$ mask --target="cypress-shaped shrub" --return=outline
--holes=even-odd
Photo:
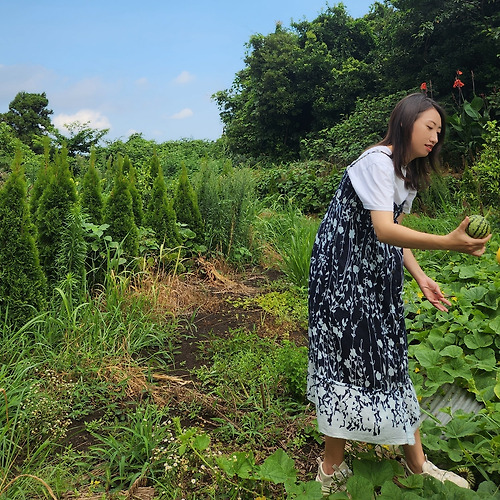
[[[146,225],[153,229],[157,243],[168,249],[172,249],[176,247],[181,243],[181,239],[176,221],[176,214],[174,210],[172,201],[167,198],[167,191],[162,172],[159,170],[151,192],[151,197],[147,208],[146,219]]]
[[[197,200],[197,196],[192,186],[189,181],[187,169],[183,162],[181,172],[174,200],[174,209],[177,217],[177,221],[187,226],[196,235],[193,240],[196,244],[202,244],[204,241],[204,237],[203,222]]]
[[[135,223],[132,198],[129,187],[129,182],[123,174],[123,158],[117,158],[116,172],[113,187],[105,205],[105,221],[109,226],[109,232],[114,241],[120,243],[123,253],[127,257],[134,257],[138,255],[139,242],[138,229]]]
[[[9,323],[13,325],[21,325],[27,321],[38,311],[44,308],[46,301],[46,280],[39,260],[39,256],[33,235],[33,229],[27,199],[26,181],[21,163],[20,154],[16,155],[11,173],[0,190],[0,312],[2,319],[6,317]]]
[[[45,188],[40,198],[36,212],[37,245],[40,257],[40,262],[47,278],[49,286],[53,286],[58,282],[60,275],[60,270],[57,263],[57,258],[61,248],[63,229],[67,216],[77,201],[77,194],[74,181],[71,176],[67,159],[67,151],[64,147],[61,152],[56,155],[55,162],[49,168],[48,177]]]
[[[98,225],[102,224],[103,220],[104,198],[103,200],[100,175],[95,165],[95,150],[92,148],[90,159],[90,164],[83,178],[80,199],[80,203],[83,210],[88,216],[88,221]]]
[[[143,225],[143,202],[142,197],[137,187],[137,175],[135,167],[131,163],[128,157],[125,157],[124,162],[124,173],[127,172],[129,183],[129,188],[132,198],[132,203],[135,223],[139,227]]]

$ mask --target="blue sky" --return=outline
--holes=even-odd
[[[322,0],[255,0],[242,2],[238,0],[99,0],[0,0],[0,14],[2,21],[2,42],[0,46],[0,112],[6,112],[10,103],[18,92],[46,93],[53,113],[52,122],[64,133],[64,123],[87,122],[94,128],[110,128],[106,140],[125,139],[132,133],[141,132],[144,138],[159,142],[181,139],[217,139],[223,133],[218,108],[210,97],[213,93],[230,87],[237,72],[244,67],[245,44],[254,33],[272,33],[278,20],[287,28],[292,21],[312,20],[329,6],[339,3]],[[354,18],[362,17],[374,2],[370,0],[343,0],[348,12]]]

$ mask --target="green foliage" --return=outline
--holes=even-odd
[[[50,117],[53,111],[47,108],[48,104],[48,100],[45,92],[39,94],[35,93],[30,93],[22,91],[18,93],[9,105],[9,111],[0,115],[1,121],[5,122],[12,128],[19,139],[33,150],[38,148],[35,138],[48,134],[52,127]]]
[[[31,207],[36,206],[35,222],[37,230],[37,244],[39,251],[41,264],[50,286],[54,285],[58,280],[60,276],[57,264],[57,257],[61,250],[63,228],[68,213],[70,213],[77,200],[77,195],[74,181],[70,174],[66,152],[63,148],[61,153],[57,155],[55,161],[43,175],[40,186],[44,188],[38,202]]]
[[[163,421],[167,412],[153,405],[148,405],[143,407],[139,407],[129,414],[126,423],[117,425],[100,426],[96,428],[88,426],[89,431],[97,442],[91,446],[89,452],[90,458],[98,462],[105,461],[105,475],[107,479],[103,486],[106,491],[115,491],[125,488],[130,488],[135,481],[147,475],[153,478],[162,472],[164,465],[160,460],[155,460],[155,456],[160,448],[173,435]]]
[[[123,159],[119,157],[116,161],[117,162],[113,188],[107,199],[105,209],[105,221],[109,226],[109,232],[113,239],[121,244],[124,254],[127,258],[136,257],[138,254],[138,231],[134,217],[132,196],[130,192],[130,184],[123,172]]]
[[[341,177],[342,173],[330,164],[316,161],[298,162],[256,170],[256,188],[260,198],[265,199],[267,203],[275,202],[285,204],[293,204],[296,209],[308,214],[324,213],[333,196]]]
[[[205,162],[202,167],[198,176],[196,189],[199,207],[205,227],[205,241],[209,250],[219,252],[226,258],[235,261],[243,261],[251,256],[251,226],[254,221],[254,213],[256,202],[254,187],[254,180],[251,170],[243,168],[234,168],[229,164],[225,164],[221,172],[217,163],[213,162]]]
[[[485,132],[485,146],[480,155],[478,160],[472,166],[470,172],[473,177],[473,185],[475,188],[475,193],[465,192],[466,196],[477,194],[481,207],[500,207],[500,129],[495,121],[486,123]]]
[[[82,123],[78,121],[63,125],[69,131],[69,138],[56,130],[54,134],[60,146],[65,145],[70,156],[83,155],[88,155],[91,151],[103,138],[109,131],[109,129],[104,129],[100,130],[90,127],[90,122]]]
[[[80,202],[82,209],[89,217],[89,221],[97,225],[102,224],[103,220],[104,201],[102,191],[99,171],[97,169],[95,163],[95,150],[91,150],[90,164],[83,178],[80,196]]]
[[[137,187],[137,176],[135,166],[134,168],[127,157],[124,160],[124,174],[128,175],[129,183],[129,188],[131,195],[132,199],[132,203],[134,218],[135,222],[138,227],[143,225],[143,202],[142,197]]]
[[[183,164],[182,169],[173,203],[174,209],[177,217],[177,221],[186,225],[189,229],[195,233],[194,239],[195,243],[200,244],[204,243],[204,235],[203,222],[197,200],[196,194],[189,181],[187,170],[185,165]]]
[[[308,138],[304,139],[302,143],[302,155],[307,158],[322,160],[340,166],[345,167],[357,158],[365,149],[379,141],[384,137],[391,112],[398,101],[410,92],[401,91],[397,93],[375,99],[369,99],[357,98],[355,108],[350,114],[330,128],[322,130]]]
[[[172,250],[180,244],[180,237],[176,221],[176,214],[173,207],[172,201],[168,199],[166,187],[162,172],[160,169],[153,185],[149,203],[147,209],[145,220],[146,225],[153,229],[158,245],[166,248]]]
[[[285,273],[288,280],[296,286],[306,291],[308,285],[310,260],[314,241],[320,223],[317,219],[305,217],[301,212],[294,207],[291,201],[284,210],[270,211],[264,211],[258,218],[258,232],[266,244],[271,246],[272,250],[279,255],[278,267]]]
[[[12,172],[0,190],[0,313],[2,318],[7,318],[8,323],[20,325],[28,321],[35,313],[44,307],[46,296],[46,280],[39,262],[39,257],[33,234],[34,230],[31,221],[26,196],[26,182],[21,164],[19,153],[13,165]]]
[[[475,95],[470,104],[466,99],[460,104],[461,110],[446,118],[451,129],[448,140],[447,147],[462,156],[464,163],[473,163],[478,153],[482,148],[484,141],[483,135],[485,127],[489,119],[489,110],[485,108],[485,103],[484,99]]]
[[[418,252],[418,259],[422,267],[428,270],[441,285],[444,292],[452,302],[449,312],[435,311],[429,303],[421,301],[413,281],[406,282],[405,297],[407,304],[409,336],[410,373],[418,394],[422,398],[429,398],[438,393],[445,384],[452,384],[463,388],[484,405],[484,409],[476,413],[466,414],[458,410],[452,413],[452,419],[449,424],[443,425],[437,420],[426,421],[423,431],[423,445],[431,450],[443,450],[452,463],[465,461],[485,478],[497,482],[500,477],[498,466],[500,459],[497,443],[497,418],[500,374],[499,369],[500,329],[499,314],[500,268],[495,257],[500,241],[495,235],[482,259],[460,254],[448,254],[442,257],[436,252]]]
[[[61,241],[56,260],[58,272],[58,286],[68,298],[69,301],[75,306],[79,304],[84,300],[86,292],[86,268],[85,264],[87,252],[87,245],[85,239],[85,231],[83,225],[83,216],[79,206],[75,204],[66,215],[63,226],[61,228]]]

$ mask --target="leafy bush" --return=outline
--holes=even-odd
[[[199,172],[195,183],[199,207],[205,227],[205,241],[207,248],[211,251],[220,253],[226,258],[235,262],[241,262],[247,260],[251,257],[252,243],[252,235],[251,230],[255,215],[256,200],[253,174],[251,170],[244,168],[234,168],[228,163],[224,164],[221,169],[219,162],[204,162]]]

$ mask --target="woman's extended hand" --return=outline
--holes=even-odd
[[[426,275],[423,279],[418,282],[419,287],[427,300],[435,307],[439,310],[444,312],[448,311],[447,307],[443,304],[450,306],[451,302],[446,299],[443,294],[438,284],[433,280]]]
[[[471,237],[466,233],[466,229],[470,221],[468,216],[465,218],[456,229],[447,235],[450,241],[450,249],[480,257],[486,250],[485,244],[491,239],[492,235],[490,233],[487,237],[480,239],[476,239]]]

